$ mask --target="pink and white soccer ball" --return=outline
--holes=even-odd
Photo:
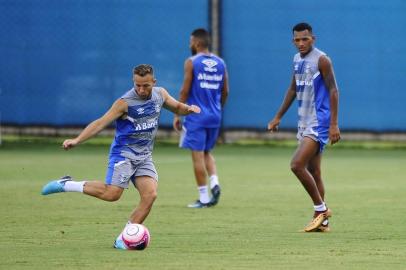
[[[149,231],[144,225],[140,224],[128,224],[125,228],[122,233],[122,239],[127,247],[130,249],[135,250],[143,250],[149,245],[150,241],[150,235]]]

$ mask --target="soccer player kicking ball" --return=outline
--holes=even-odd
[[[112,122],[116,120],[116,134],[110,149],[109,161],[105,183],[98,181],[74,181],[69,175],[50,182],[43,187],[42,194],[47,195],[60,192],[80,192],[110,202],[117,201],[128,186],[130,181],[134,184],[140,195],[140,202],[131,214],[128,222],[142,224],[148,215],[157,196],[158,175],[152,159],[152,153],[154,140],[158,127],[158,120],[162,106],[177,114],[186,115],[192,113],[200,113],[200,107],[193,105],[189,105],[176,101],[164,88],[155,87],[156,79],[155,79],[152,65],[143,64],[134,68],[133,75],[134,87],[117,100],[103,116],[89,124],[76,138],[68,139],[63,142],[63,148],[67,150],[93,137],[105,128]],[[120,249],[127,249],[122,240],[121,233],[114,243],[114,247]]]
[[[312,33],[312,27],[306,23],[300,23],[293,27],[293,42],[299,52],[294,57],[293,64],[294,70],[290,86],[287,91],[283,102],[278,112],[268,125],[270,131],[277,131],[281,119],[296,97],[298,101],[298,113],[299,117],[297,137],[299,141],[298,147],[291,161],[291,170],[301,182],[313,202],[315,212],[312,220],[304,229],[305,233],[318,231],[325,232],[330,230],[328,218],[332,215],[331,210],[327,207],[324,199],[325,193],[323,182],[321,176],[321,164],[322,152],[329,139],[332,145],[339,141],[340,137],[337,114],[338,110],[338,91],[331,61],[326,54],[313,46],[315,38]]]

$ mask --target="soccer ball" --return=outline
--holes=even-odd
[[[143,250],[149,245],[150,241],[150,234],[148,230],[144,225],[140,224],[128,224],[125,228],[122,233],[122,239],[127,247],[132,250]]]

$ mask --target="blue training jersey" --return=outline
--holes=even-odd
[[[330,127],[330,102],[329,93],[319,69],[318,64],[319,58],[326,54],[315,47],[305,57],[301,57],[300,53],[297,53],[294,57],[293,63],[294,67],[294,74],[296,82],[296,95],[298,102],[298,114],[299,118],[298,125],[299,128],[315,127]]]
[[[110,156],[115,156],[126,157],[132,159],[137,157],[135,156],[150,156],[152,153],[154,143],[154,139],[158,129],[158,122],[161,109],[164,102],[160,87],[153,87],[150,99],[145,100],[140,98],[137,94],[134,87],[121,97],[128,105],[128,114],[124,117],[116,120],[116,130],[115,137],[111,146],[110,152]]]
[[[199,53],[189,58],[193,64],[193,78],[191,88],[186,103],[190,105],[194,104],[201,108],[201,114],[190,114],[186,116],[184,122],[203,127],[212,128],[221,126],[221,96],[223,88],[226,69],[224,61],[219,57],[211,53],[209,54]]]

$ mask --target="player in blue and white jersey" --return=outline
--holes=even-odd
[[[315,39],[310,25],[306,23],[300,23],[293,27],[293,42],[299,52],[294,56],[292,81],[286,93],[283,103],[273,119],[269,123],[267,128],[271,131],[276,131],[283,117],[295,98],[298,100],[298,135],[299,144],[291,162],[291,170],[301,182],[314,204],[314,215],[310,223],[304,228],[304,232],[323,231],[329,231],[328,219],[331,215],[331,210],[327,208],[324,198],[325,192],[323,181],[321,177],[321,160],[324,147],[330,141],[332,145],[340,140],[340,131],[338,125],[338,91],[331,61],[326,54],[313,46]]]
[[[199,199],[187,206],[193,208],[201,208],[213,206],[217,204],[221,193],[220,188],[215,160],[211,152],[214,147],[219,134],[221,124],[222,110],[228,95],[228,80],[226,66],[223,60],[209,51],[210,39],[209,33],[204,29],[199,28],[193,31],[190,38],[190,48],[193,55],[185,61],[184,68],[184,79],[180,94],[179,101],[190,104],[195,104],[202,108],[202,113],[193,115],[189,115],[184,118],[183,127],[179,116],[175,115],[173,126],[176,131],[182,131],[180,142],[180,147],[191,150],[194,172],[199,194]],[[210,188],[212,195],[211,199],[207,187],[207,176],[210,180]]]
[[[121,196],[124,190],[128,188],[130,181],[134,184],[140,195],[140,202],[129,217],[129,223],[136,223],[141,224],[146,219],[157,196],[158,175],[152,159],[152,153],[155,136],[158,128],[158,121],[162,106],[177,114],[184,115],[195,113],[200,113],[200,107],[193,105],[189,105],[176,101],[164,88],[155,86],[156,81],[152,65],[143,64],[134,68],[133,77],[134,87],[117,100],[103,116],[89,124],[76,138],[65,140],[62,145],[66,151],[96,135],[114,121],[116,122],[116,133],[110,150],[109,161],[105,183],[101,181],[74,181],[69,175],[50,182],[43,187],[42,194],[46,195],[61,192],[80,192],[107,201],[117,201]],[[114,246],[120,249],[126,249],[119,235]]]

